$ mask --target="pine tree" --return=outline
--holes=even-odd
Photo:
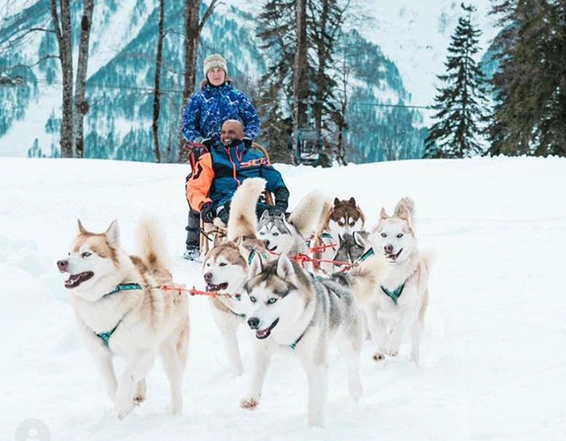
[[[459,158],[472,156],[482,153],[481,139],[487,113],[486,109],[487,103],[485,83],[485,78],[474,57],[479,51],[479,37],[482,32],[472,24],[471,15],[476,9],[472,6],[462,5],[464,16],[459,19],[457,27],[452,38],[446,63],[447,73],[443,75],[438,75],[438,79],[445,83],[445,87],[439,88],[433,107],[437,112],[433,117],[437,121],[430,129],[429,135],[425,141],[425,157],[432,158]]]
[[[492,13],[500,15],[499,24],[503,29],[496,38],[492,48],[495,52],[499,66],[493,80],[496,103],[492,124],[490,128],[491,154],[519,155],[539,155],[546,156],[552,154],[566,156],[566,57],[566,2],[562,0],[500,0],[493,6]]]
[[[287,133],[289,118],[292,114],[291,127],[294,132],[303,128],[314,128],[327,140],[326,145],[334,149],[333,139],[338,137],[333,134],[340,132],[340,124],[345,127],[344,117],[341,113],[342,108],[336,95],[339,87],[337,76],[341,73],[334,67],[338,40],[342,35],[342,28],[350,2],[346,0],[267,0],[259,17],[258,36],[262,42],[260,46],[264,51],[269,62],[267,74],[262,78],[263,90],[260,112],[264,125],[264,136],[272,144],[274,134]],[[288,135],[285,140],[277,139],[278,154],[292,158],[287,151]],[[306,19],[299,22],[307,28],[298,28],[298,6],[302,7],[301,11],[306,15]],[[298,50],[298,32],[303,31],[300,41],[304,43],[302,52]]]

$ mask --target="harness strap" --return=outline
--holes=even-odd
[[[309,325],[305,330],[294,343],[293,343],[288,346],[293,350],[295,350],[296,347],[306,333],[310,326],[310,322]]]
[[[375,254],[375,253],[372,246],[372,248],[369,248],[363,255],[358,258],[358,262],[363,262]]]
[[[110,338],[114,332],[115,332],[122,320],[121,318],[120,320],[113,329],[107,332],[101,333],[95,333],[103,342],[106,347],[109,347],[109,342]]]
[[[103,296],[103,298],[122,291],[139,290],[143,289],[139,283],[127,283],[125,284],[119,284],[111,291]],[[113,329],[109,331],[101,333],[96,333],[94,334],[102,340],[106,347],[109,347],[109,341],[112,335],[116,330],[124,318],[122,317]]]
[[[103,296],[104,297],[114,294],[121,291],[138,290],[139,290],[143,289],[141,285],[138,283],[128,283],[126,284],[120,284],[116,286],[113,290]]]
[[[381,285],[380,287],[383,292],[389,297],[391,298],[395,305],[397,305],[398,301],[398,299],[401,295],[403,291],[406,281],[403,284],[398,287],[393,291],[388,290],[388,289]]]

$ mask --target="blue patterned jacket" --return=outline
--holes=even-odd
[[[256,138],[260,131],[260,122],[254,107],[244,93],[234,88],[229,81],[220,86],[216,87],[208,84],[202,89],[194,94],[187,103],[183,116],[182,133],[187,141],[195,141],[198,137],[210,138],[215,141],[219,140],[222,123],[230,119],[241,120],[244,126],[244,133],[246,137],[252,139]]]

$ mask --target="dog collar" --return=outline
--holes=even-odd
[[[401,295],[403,291],[406,281],[403,284],[398,287],[393,291],[388,290],[388,289],[381,285],[380,287],[383,292],[389,297],[391,298],[395,305],[397,305],[398,301],[398,299]]]
[[[139,290],[143,289],[141,285],[137,283],[128,283],[126,284],[120,284],[116,286],[113,290],[103,296],[104,297],[114,294],[121,291],[138,290]]]

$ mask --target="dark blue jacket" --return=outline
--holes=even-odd
[[[187,198],[192,208],[199,211],[204,203],[212,201],[214,210],[222,206],[231,199],[237,188],[246,178],[261,177],[266,179],[266,189],[275,194],[277,203],[286,206],[288,191],[280,173],[271,165],[261,151],[250,147],[249,143],[241,142],[226,148],[222,143],[217,142],[210,148],[210,152],[200,156],[187,186]],[[285,195],[285,201],[277,201],[277,194]],[[282,188],[286,191],[279,192]]]
[[[255,109],[244,93],[234,88],[229,81],[217,87],[207,84],[190,98],[184,112],[182,126],[182,133],[186,140],[194,142],[198,137],[219,140],[222,123],[230,119],[239,120],[243,123],[245,137],[255,139],[260,131],[260,122]]]

